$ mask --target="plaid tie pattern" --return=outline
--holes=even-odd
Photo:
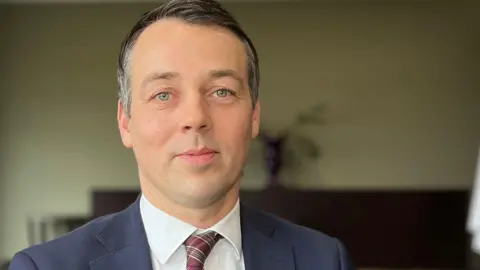
[[[214,246],[221,237],[221,235],[213,231],[212,231],[198,235],[191,235],[185,242],[187,253],[187,270],[204,270],[204,264],[207,257],[210,253]]]

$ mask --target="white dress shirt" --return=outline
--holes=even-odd
[[[212,230],[223,236],[216,244],[207,258],[204,265],[205,270],[245,270],[242,249],[239,201],[229,214],[216,224],[207,230],[201,230],[193,226],[167,214],[151,204],[146,197],[142,195],[140,202],[140,210],[148,242],[150,247],[153,270],[185,270],[187,261],[186,249],[183,243],[190,235]]]

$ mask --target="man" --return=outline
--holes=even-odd
[[[123,43],[119,59],[118,74],[119,89],[118,123],[123,144],[128,148],[132,148],[136,158],[142,194],[136,202],[122,212],[98,219],[56,240],[21,251],[14,256],[10,266],[10,270],[114,270],[171,270],[175,269],[238,270],[349,270],[354,268],[343,245],[336,239],[315,231],[301,227],[243,205],[239,201],[240,182],[251,141],[259,133],[260,105],[258,100],[259,70],[256,51],[252,43],[229,13],[213,0],[173,0],[145,14],[135,26]]]

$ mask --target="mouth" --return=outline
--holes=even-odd
[[[198,149],[191,149],[184,152],[178,155],[177,156],[177,157],[191,165],[198,166],[203,166],[208,165],[213,162],[214,158],[219,154],[219,152],[215,150],[207,148],[202,148]]]

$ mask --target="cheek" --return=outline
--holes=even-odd
[[[224,143],[231,155],[237,155],[246,151],[248,146],[251,139],[251,119],[247,117],[242,115],[228,114],[221,114],[216,120],[217,128],[216,130],[220,143]]]
[[[139,148],[148,147],[146,150],[150,149],[155,150],[163,149],[171,137],[174,130],[174,121],[168,120],[170,118],[159,115],[157,111],[157,114],[153,113],[147,113],[138,117],[132,119],[133,121],[132,139],[133,141],[134,147]]]

